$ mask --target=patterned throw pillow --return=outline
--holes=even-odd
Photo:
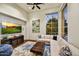
[[[56,40],[57,42],[57,36],[53,36],[53,40]]]
[[[59,55],[62,56],[72,56],[72,53],[69,47],[67,46],[63,47],[60,49],[60,51]]]

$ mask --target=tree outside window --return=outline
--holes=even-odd
[[[58,13],[57,12],[55,13],[51,13],[46,15],[46,22],[47,20],[46,25],[46,34],[49,35],[58,35]]]

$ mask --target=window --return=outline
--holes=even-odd
[[[55,13],[51,13],[46,15],[46,34],[49,35],[58,35],[58,13],[57,12]]]
[[[68,33],[68,24],[67,13],[67,5],[66,5],[63,12],[64,12],[64,35],[67,35]]]
[[[68,37],[68,20],[67,16],[68,12],[67,8],[67,4],[66,3],[62,11],[62,31],[63,29],[62,33],[62,37],[65,38],[66,42],[68,40],[67,35]]]

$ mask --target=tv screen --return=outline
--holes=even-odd
[[[8,23],[8,25],[6,24],[7,25],[3,24],[2,23],[1,34],[10,34],[17,33],[21,33],[22,29],[22,27],[20,26],[18,26],[14,24]]]

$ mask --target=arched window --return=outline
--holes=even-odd
[[[58,35],[58,13],[57,12],[55,13],[51,13],[46,15],[46,22],[47,20],[46,25],[46,34],[49,35]]]

